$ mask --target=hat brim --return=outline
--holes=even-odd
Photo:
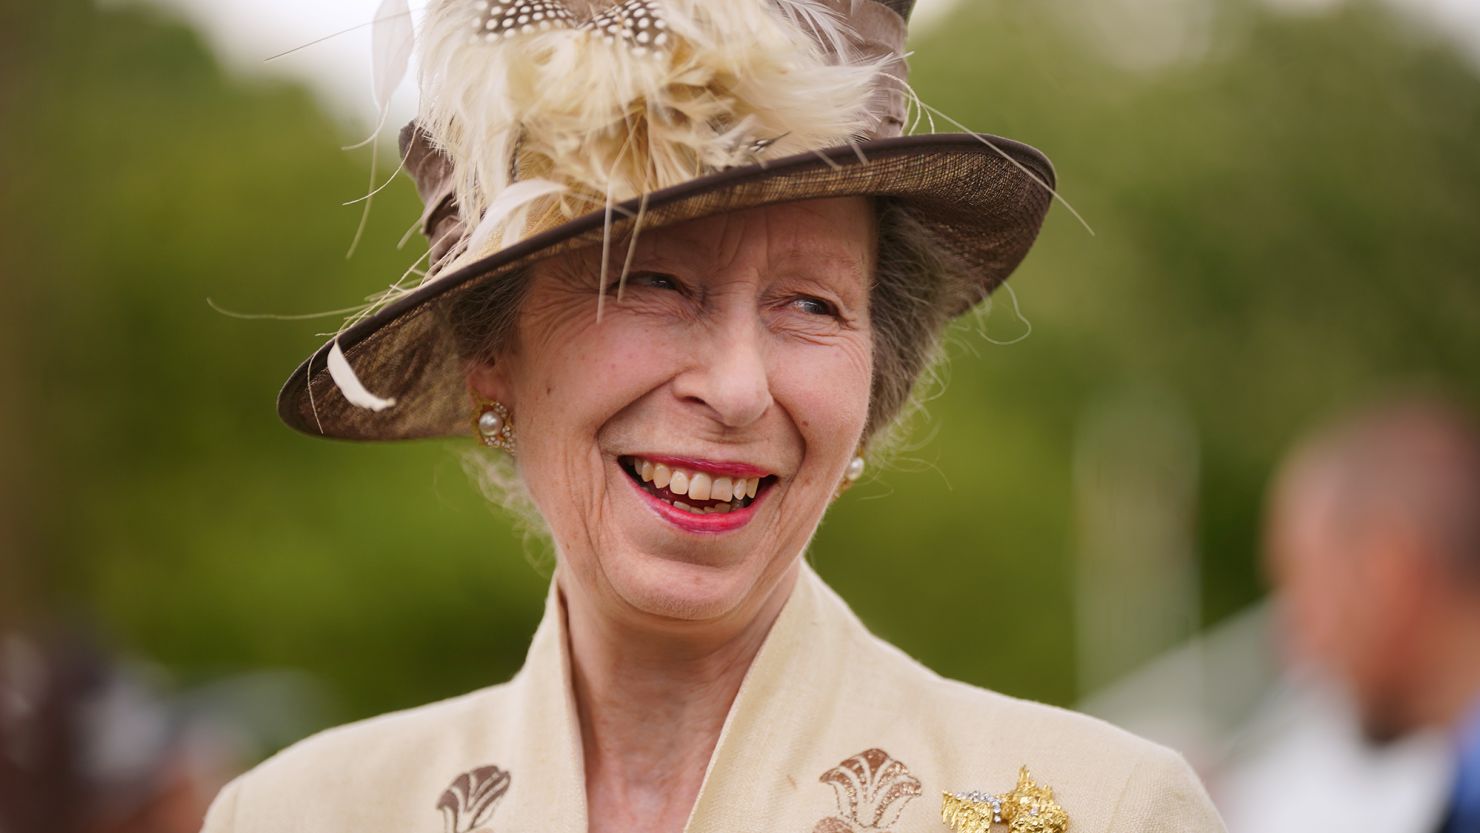
[[[895,200],[932,231],[942,249],[980,276],[978,302],[1009,277],[1029,251],[1051,203],[1056,176],[1047,158],[1034,148],[1012,140],[981,134],[935,134],[874,140],[713,173],[649,195],[643,210],[642,230],[774,203],[863,194]],[[327,371],[332,339],[298,367],[278,394],[278,413],[287,425],[306,434],[352,440],[391,440],[463,435],[471,432],[465,370],[442,311],[456,294],[557,253],[601,242],[608,214],[597,210],[525,240],[420,286],[339,335],[337,340],[355,373],[375,395],[395,399],[396,405],[378,412],[355,406],[345,399]],[[614,234],[625,232],[639,208],[639,199],[617,206],[611,221]]]

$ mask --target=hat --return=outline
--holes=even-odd
[[[471,408],[464,366],[448,315],[453,304],[473,287],[499,280],[562,251],[605,244],[614,277],[621,269],[626,249],[611,244],[648,229],[726,212],[790,201],[860,195],[891,201],[926,228],[945,257],[973,274],[979,292],[959,314],[986,296],[1013,272],[1035,240],[1053,196],[1054,170],[1040,151],[1011,140],[975,133],[904,135],[918,103],[907,84],[904,45],[913,0],[433,0],[414,38],[420,55],[421,103],[418,119],[401,132],[403,161],[426,205],[421,227],[430,242],[428,275],[414,288],[392,291],[299,366],[279,393],[278,412],[287,425],[309,434],[359,440],[465,435]]]

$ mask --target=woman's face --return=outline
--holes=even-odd
[[[578,584],[571,591],[615,612],[691,621],[743,617],[755,612],[804,550],[858,447],[868,411],[872,364],[869,292],[875,257],[875,215],[867,198],[853,197],[775,205],[685,223],[640,234],[622,292],[615,283],[628,249],[613,245],[607,286],[600,288],[601,248],[558,256],[535,266],[511,348],[492,365],[473,368],[469,381],[479,393],[509,405],[517,431],[518,467],[556,540],[563,571]],[[597,316],[597,292],[605,291],[603,315]]]

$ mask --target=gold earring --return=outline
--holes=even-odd
[[[855,482],[861,478],[866,466],[864,458],[860,455],[854,457],[850,462],[845,470],[843,479],[840,483],[835,494],[835,498],[840,496]]]
[[[475,433],[481,443],[487,447],[502,449],[512,456],[515,452],[515,438],[512,418],[506,406],[496,401],[480,402],[474,415],[473,424]]]

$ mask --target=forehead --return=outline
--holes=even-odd
[[[837,198],[791,202],[734,211],[641,232],[635,247],[635,255],[677,260],[694,265],[715,267],[764,263],[770,265],[791,261],[836,265],[867,274],[873,267],[876,244],[876,219],[872,201],[864,197]]]

